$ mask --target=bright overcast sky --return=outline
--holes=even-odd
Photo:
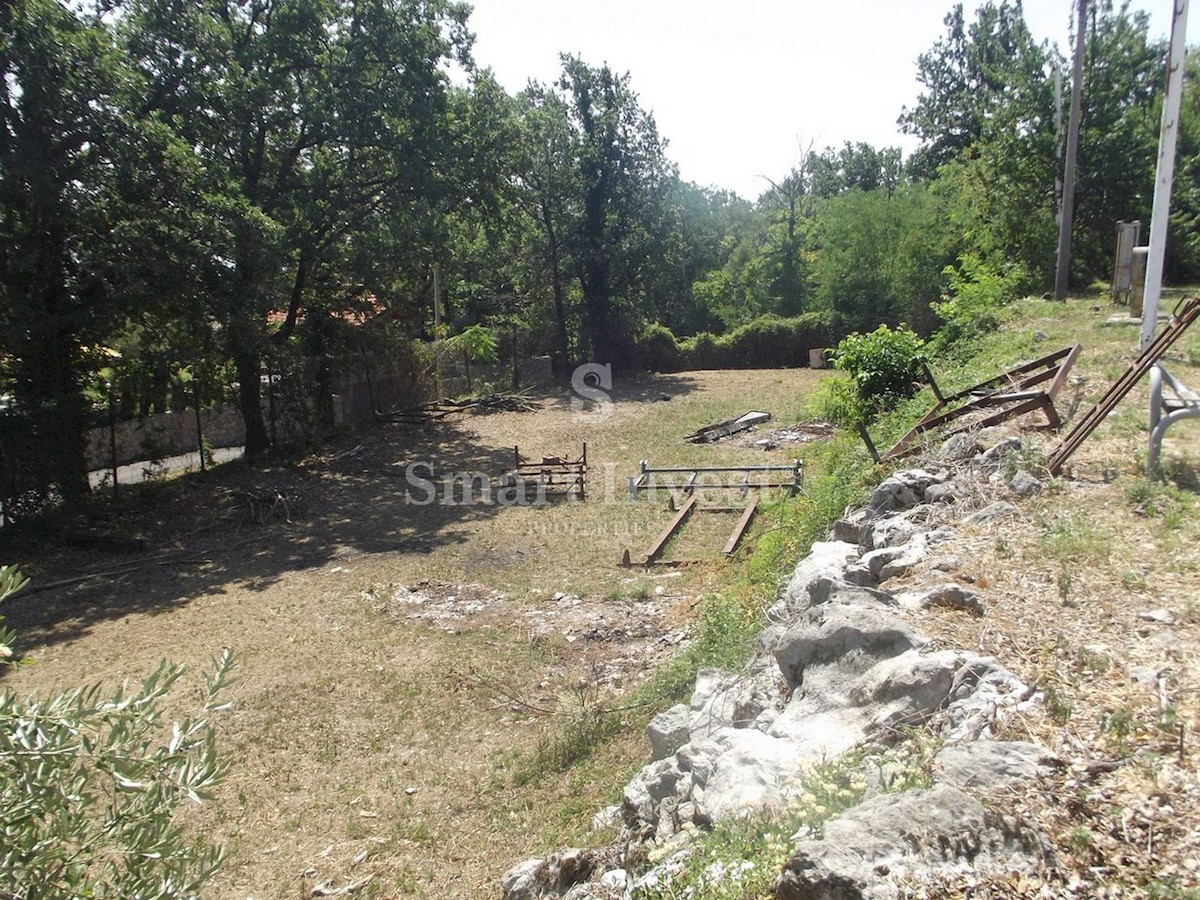
[[[652,112],[684,179],[731,189],[753,200],[766,184],[759,176],[779,177],[799,159],[798,145],[839,146],[846,141],[864,141],[876,146],[898,145],[911,152],[916,141],[897,132],[896,117],[917,98],[916,59],[944,33],[943,19],[954,0],[609,0],[475,0],[470,26],[477,36],[474,53],[478,65],[490,67],[510,93],[522,89],[530,77],[548,83],[559,76],[559,52],[575,53],[592,65],[607,63],[618,72],[629,72],[642,106]],[[1053,39],[1067,57],[1071,0],[1026,0],[1025,16],[1036,39]],[[1134,0],[1132,7],[1150,11],[1152,35],[1168,34],[1173,0]],[[1188,43],[1195,44],[1200,33],[1200,2],[1191,3]]]

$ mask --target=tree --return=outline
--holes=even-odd
[[[628,75],[617,76],[606,66],[593,68],[576,57],[564,56],[561,83],[578,137],[578,176],[582,195],[579,226],[571,241],[584,305],[584,336],[595,361],[627,364],[632,352],[633,310],[644,269],[652,262],[642,250],[648,242],[649,229],[673,171],[664,154],[665,144],[659,137],[653,117],[640,108]]]
[[[126,686],[104,696],[99,685],[57,693],[45,699],[19,697],[9,689],[0,690],[0,800],[6,813],[0,827],[0,897],[192,897],[222,861],[223,849],[186,833],[175,812],[184,801],[202,802],[223,778],[226,767],[216,756],[215,731],[207,716],[226,705],[217,701],[235,664],[227,649],[207,677],[195,712],[165,728],[165,699],[184,669],[164,663],[132,689]],[[14,567],[0,567],[0,602],[20,590],[24,581]],[[0,628],[0,665],[6,664],[12,635]]]
[[[143,129],[128,105],[137,88],[133,75],[98,14],[71,11],[54,0],[15,0],[0,5],[0,326],[0,357],[8,356],[16,405],[29,422],[32,442],[21,465],[43,465],[39,487],[52,482],[69,502],[89,490],[83,442],[90,408],[84,392],[92,365],[89,356],[122,313],[123,289],[148,262],[137,255],[149,242],[135,239],[127,221],[131,199],[160,200],[173,180],[155,167],[154,155],[166,134]],[[119,238],[131,238],[125,248]]]
[[[466,7],[446,0],[237,0],[204,0],[184,7],[174,0],[134,0],[125,24],[128,40],[149,83],[152,107],[194,147],[214,201],[212,211],[227,226],[210,244],[207,271],[213,298],[213,316],[220,326],[237,373],[248,455],[260,454],[270,445],[261,407],[260,371],[264,354],[290,339],[319,271],[334,264],[348,239],[386,208],[391,216],[433,208],[450,187],[442,172],[452,169],[446,128],[447,78],[440,64],[455,57],[466,63]],[[268,327],[273,313],[283,314],[277,329]]]
[[[971,25],[966,26],[961,3],[955,5],[945,18],[947,34],[917,60],[917,79],[924,87],[914,108],[904,108],[898,122],[903,132],[920,137],[922,145],[910,162],[910,169],[919,176],[933,178],[940,166],[960,156],[978,144],[992,140],[999,128],[1007,128],[1019,121],[1025,129],[1046,128],[1053,114],[1052,95],[1047,93],[1049,52],[1046,44],[1035,44],[1025,23],[1021,1],[981,4]],[[996,114],[1002,107],[1012,107],[1004,122],[996,121]]]
[[[768,281],[767,288],[771,296],[773,309],[783,315],[796,315],[803,311],[807,292],[805,265],[802,253],[805,243],[804,226],[811,217],[810,175],[806,167],[807,160],[794,168],[779,182],[766,178],[771,187],[759,198],[759,207],[770,211],[771,223],[768,228],[762,270]]]
[[[571,125],[568,104],[559,94],[533,81],[518,97],[522,127],[521,153],[517,179],[523,189],[519,203],[540,234],[540,264],[535,267],[548,278],[552,296],[556,349],[562,365],[567,367],[573,358],[568,309],[567,272],[568,237],[577,227],[579,184],[576,162],[579,152],[577,135]]]
[[[922,334],[930,332],[936,321],[929,305],[940,298],[943,288],[942,269],[954,260],[958,248],[945,217],[943,202],[927,184],[905,185],[890,194],[881,188],[870,192],[852,190],[823,202],[817,212],[815,229],[817,246],[813,266],[818,302],[838,313],[846,328],[870,330],[881,324],[896,325],[905,321]]]
[[[1152,200],[1166,53],[1166,42],[1148,39],[1148,16],[1143,12],[1131,13],[1126,2],[1115,8],[1111,0],[1096,0],[1090,8],[1091,20],[1085,46],[1082,109],[1072,266],[1078,279],[1088,280],[1110,276],[1115,222],[1137,219],[1148,222]]]

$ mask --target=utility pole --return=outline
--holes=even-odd
[[[1081,98],[1087,7],[1087,0],[1076,0],[1078,8],[1070,113],[1068,127],[1064,181],[1060,209],[1060,223],[1054,296],[1056,300],[1063,301],[1067,292],[1071,252],[1071,236],[1073,221],[1076,166],[1081,112]]]
[[[1140,346],[1143,350],[1151,341],[1157,326],[1157,314],[1160,295],[1172,191],[1179,118],[1183,86],[1188,10],[1188,0],[1174,0],[1170,49],[1166,72],[1166,83],[1160,130],[1160,138],[1144,286],[1142,326]]]

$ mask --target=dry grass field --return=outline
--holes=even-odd
[[[792,370],[688,373],[618,382],[606,411],[574,412],[568,391],[547,394],[536,412],[468,416],[427,429],[389,427],[345,437],[319,454],[284,465],[229,464],[209,473],[144,485],[115,509],[98,504],[92,527],[148,541],[141,556],[64,549],[29,536],[0,545],[0,560],[18,562],[42,591],[14,597],[5,610],[30,663],[2,677],[18,693],[139,676],[164,657],[200,669],[223,647],[233,647],[240,665],[218,733],[230,771],[215,803],[189,812],[195,825],[227,845],[230,857],[206,894],[213,898],[301,898],[358,884],[355,896],[457,898],[497,896],[500,873],[529,854],[612,836],[590,824],[647,754],[640,726],[654,710],[631,710],[622,729],[566,755],[555,742],[562,722],[592,707],[630,702],[657,664],[676,654],[701,598],[753,569],[720,557],[733,514],[699,515],[666,555],[703,560],[678,570],[620,568],[622,550],[640,554],[670,517],[665,495],[628,502],[625,481],[645,458],[655,465],[789,463],[815,444],[755,445],[763,435],[805,419],[806,399],[824,373]],[[1147,385],[1140,384],[1039,496],[1020,503],[1016,521],[961,530],[938,554],[963,560],[954,576],[973,582],[989,607],[983,619],[946,610],[925,614],[917,624],[940,644],[993,653],[1043,693],[1042,705],[1007,722],[1005,737],[1038,739],[1068,763],[1053,784],[992,799],[1041,820],[1063,864],[1061,885],[1078,895],[1116,884],[1109,896],[1184,896],[1200,879],[1200,769],[1195,736],[1200,724],[1200,476],[1200,420],[1179,425],[1166,442],[1164,482],[1145,479]],[[1085,346],[1059,410],[1078,417],[1132,358],[1136,335],[1130,326],[1110,325],[1107,301],[1025,302],[967,369],[936,365],[950,390],[1077,340]],[[576,455],[586,440],[591,466],[590,499],[540,507],[406,502],[406,465],[426,461],[439,472],[499,474],[511,467],[514,444],[527,456]],[[772,423],[718,445],[690,446],[682,438],[696,427],[753,409],[773,412]],[[1186,336],[1168,357],[1174,375],[1200,385],[1200,333]],[[1023,465],[1035,472],[1059,438],[1026,430]],[[288,499],[251,522],[246,497]],[[961,502],[971,508],[1004,494],[1000,484]],[[749,537],[780,527],[767,512]],[[54,587],[76,575],[115,573]]]
[[[645,573],[617,566],[624,548],[641,553],[669,518],[665,496],[629,503],[624,481],[644,458],[656,465],[789,463],[804,450],[797,444],[767,452],[745,439],[705,447],[686,444],[682,436],[704,424],[761,408],[775,416],[758,434],[795,423],[820,372],[790,371],[696,372],[616,382],[611,407],[576,413],[566,391],[542,397],[540,410],[463,417],[425,430],[392,426],[347,437],[316,456],[265,468],[238,463],[129,491],[123,506],[96,512],[96,529],[146,539],[151,550],[141,557],[12,543],[2,551],[43,589],[10,600],[5,609],[29,663],[3,678],[18,693],[143,675],[163,658],[188,664],[196,677],[215,653],[231,646],[239,663],[229,709],[218,717],[220,747],[231,768],[215,804],[194,812],[197,825],[228,846],[230,857],[207,893],[211,898],[297,898],[366,881],[355,896],[469,898],[493,895],[501,872],[524,856],[588,831],[593,812],[614,800],[622,777],[645,760],[641,733],[617,735],[584,766],[538,773],[557,711],[632,687],[678,644],[696,598],[726,576],[720,549],[734,518],[720,513],[699,517],[672,552],[709,561],[680,570]],[[439,472],[501,473],[511,466],[514,444],[527,456],[576,455],[586,440],[592,476],[589,499],[537,507],[406,503],[406,465],[426,461]],[[265,524],[249,520],[247,496],[288,498],[260,515]],[[139,567],[134,571],[46,589],[73,576]]]

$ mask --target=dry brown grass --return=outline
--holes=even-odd
[[[145,674],[162,657],[199,667],[224,645],[233,648],[240,663],[230,711],[219,719],[220,743],[232,768],[216,805],[196,812],[197,822],[230,847],[229,860],[206,894],[211,897],[300,898],[322,883],[336,887],[371,877],[357,896],[481,897],[494,893],[499,874],[523,856],[577,839],[645,755],[644,739],[636,730],[599,745],[586,763],[541,779],[526,770],[556,708],[581,677],[611,690],[633,684],[672,649],[673,629],[687,620],[696,594],[725,577],[719,552],[732,517],[710,513],[718,534],[700,522],[687,552],[712,556],[712,563],[679,574],[630,572],[616,567],[622,549],[643,550],[669,516],[664,499],[626,503],[624,481],[643,457],[659,464],[789,461],[797,451],[685,444],[681,436],[704,424],[758,407],[775,413],[775,426],[794,423],[819,372],[797,371],[691,373],[617,383],[610,415],[579,418],[561,393],[546,396],[541,412],[478,415],[425,432],[397,428],[365,433],[294,465],[256,468],[236,463],[203,476],[147,486],[133,506],[96,512],[93,527],[145,537],[157,551],[177,551],[164,565],[16,599],[6,609],[31,663],[4,678],[18,692]],[[435,460],[439,471],[505,471],[515,443],[528,455],[575,453],[586,440],[596,479],[591,500],[540,509],[406,504],[403,471],[408,461]],[[25,543],[6,548],[38,584],[118,566],[128,560]],[[280,513],[265,526],[244,522],[244,496],[270,488],[302,501],[291,524]],[[419,588],[432,598],[422,607],[397,598],[400,586]],[[484,609],[460,616],[459,609],[476,600]],[[579,595],[579,602],[553,600],[557,592]]]
[[[1067,477],[1049,482],[1043,494],[1021,503],[1017,520],[963,529],[936,550],[935,558],[960,557],[964,564],[949,576],[972,584],[988,604],[983,618],[939,609],[920,614],[919,627],[944,646],[963,647],[996,656],[1046,697],[1039,708],[1006,721],[1004,737],[1042,742],[1063,756],[1068,768],[1050,784],[992,798],[1003,809],[1021,808],[1043,824],[1065,866],[1049,890],[1084,896],[1185,896],[1200,883],[1200,669],[1196,664],[1200,633],[1200,501],[1197,497],[1200,423],[1184,423],[1171,432],[1163,453],[1174,482],[1153,486],[1144,476],[1147,388],[1142,383],[1070,461]],[[1052,341],[1078,339],[1086,347],[1077,370],[1082,412],[1132,357],[1133,331],[1099,325],[1112,311],[1105,303],[1099,312],[1030,304],[1049,313],[1016,327],[1049,332]],[[1200,373],[1192,366],[1200,340],[1196,333],[1175,349],[1172,368],[1185,382],[1200,383]],[[1033,469],[1055,447],[1057,437],[1027,431],[1024,465]],[[974,491],[946,519],[999,498],[1011,499],[1001,484]],[[889,591],[934,575],[921,568],[885,585]],[[1173,625],[1146,620],[1144,614],[1165,608],[1177,618]],[[1039,884],[1027,884],[1011,896],[1042,896]]]

